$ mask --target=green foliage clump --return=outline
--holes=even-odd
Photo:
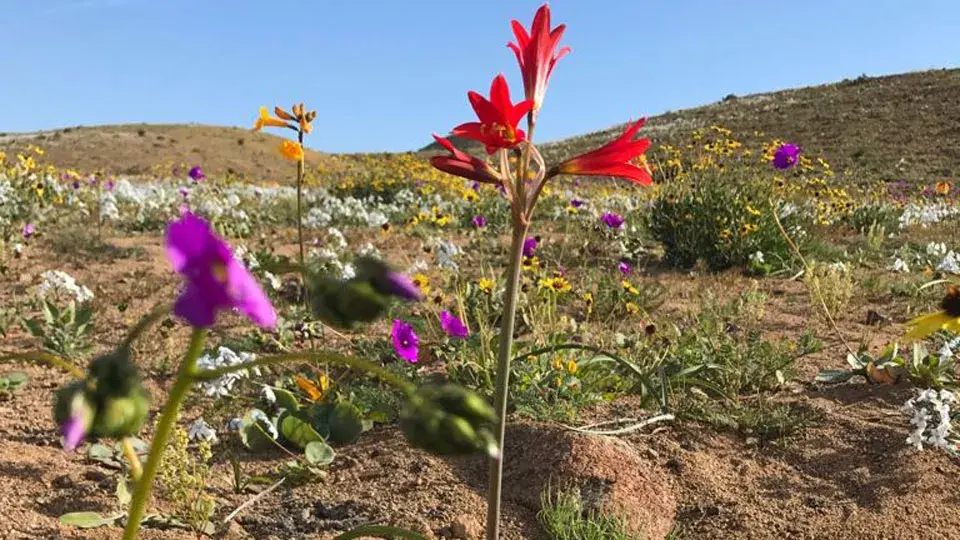
[[[170,501],[174,509],[174,515],[185,522],[193,531],[206,532],[212,529],[211,518],[216,508],[216,503],[212,495],[206,493],[205,489],[210,473],[210,462],[212,458],[212,452],[209,442],[201,441],[194,452],[190,451],[188,434],[182,427],[176,427],[173,432],[164,451],[158,474],[159,486],[166,500]]]
[[[665,184],[661,194],[652,204],[647,225],[654,238],[663,244],[666,262],[681,268],[691,268],[701,259],[709,269],[716,271],[737,266],[745,266],[753,255],[761,251],[767,264],[782,267],[788,266],[792,259],[790,247],[777,226],[770,201],[774,199],[774,188],[769,179],[721,172],[706,172],[695,178]],[[778,208],[784,225],[789,232],[795,224],[797,213],[784,212],[783,208]]]
[[[548,487],[541,496],[541,509],[537,517],[549,537],[555,540],[635,540],[640,538],[627,530],[626,521],[622,516],[609,515],[596,511],[586,509],[580,493],[575,489],[561,490],[554,494]]]

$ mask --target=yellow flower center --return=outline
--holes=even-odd
[[[215,280],[224,285],[227,281],[227,269],[225,264],[218,261],[211,264],[210,270]]]

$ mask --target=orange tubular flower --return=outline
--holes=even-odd
[[[534,103],[530,100],[525,100],[514,105],[511,101],[508,84],[501,73],[492,82],[489,100],[474,91],[468,92],[468,97],[474,110],[480,121],[461,124],[452,130],[452,134],[483,143],[487,152],[491,154],[499,149],[512,148],[526,140],[526,133],[516,126],[531,109]]]
[[[281,155],[286,159],[292,161],[298,161],[303,159],[304,153],[302,146],[294,141],[285,140],[281,143],[280,150]]]
[[[263,127],[277,127],[292,128],[289,124],[282,119],[270,116],[270,115],[266,107],[260,107],[259,117],[256,120],[253,129],[255,131],[261,131]]]
[[[495,170],[486,162],[476,157],[458,149],[448,140],[433,134],[434,139],[452,155],[445,156],[435,156],[430,158],[430,162],[433,167],[447,173],[480,182],[487,183],[499,184],[501,180]]]
[[[564,24],[550,30],[550,10],[548,4],[543,4],[536,13],[529,34],[522,24],[515,19],[511,23],[516,39],[516,43],[511,42],[507,45],[516,55],[523,78],[526,98],[534,101],[533,110],[540,110],[547,87],[548,80],[557,61],[571,51],[570,47],[564,47],[556,50],[565,28]]]
[[[649,147],[651,143],[648,138],[633,140],[634,136],[644,123],[646,119],[642,118],[624,132],[621,136],[597,149],[570,159],[562,163],[554,170],[552,174],[560,174],[594,176],[613,176],[625,178],[640,185],[650,185],[652,180],[649,168],[633,165],[630,161],[642,155]]]

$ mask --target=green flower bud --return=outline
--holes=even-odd
[[[492,456],[497,455],[498,449],[495,439],[486,426],[497,419],[493,409],[478,395],[461,387],[450,385],[425,388],[407,402],[400,413],[400,428],[411,443],[432,453],[443,455],[461,455],[482,452]]]
[[[337,327],[348,328],[360,322],[372,322],[384,314],[389,306],[389,298],[376,291],[370,283],[355,279],[347,281],[340,281],[327,278],[319,278],[312,281],[311,288],[312,309],[315,316],[327,323]]]
[[[145,422],[149,408],[149,401],[145,391],[139,387],[126,396],[112,396],[104,399],[97,411],[94,422],[90,431],[94,436],[113,438],[119,438],[136,435]]]
[[[89,395],[86,381],[75,381],[55,392],[54,399],[54,419],[57,424],[61,425],[74,416],[78,416],[83,419],[83,424],[88,428],[92,423],[95,416],[95,410]]]
[[[138,367],[131,360],[129,347],[122,347],[110,353],[99,357],[91,362],[89,369],[89,378],[94,381],[97,396],[104,399],[110,396],[123,396],[128,395],[141,385]]]

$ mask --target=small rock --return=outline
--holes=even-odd
[[[466,540],[479,540],[483,534],[483,528],[477,519],[472,516],[466,515],[461,515],[454,519],[450,527],[450,531],[453,539]]]

